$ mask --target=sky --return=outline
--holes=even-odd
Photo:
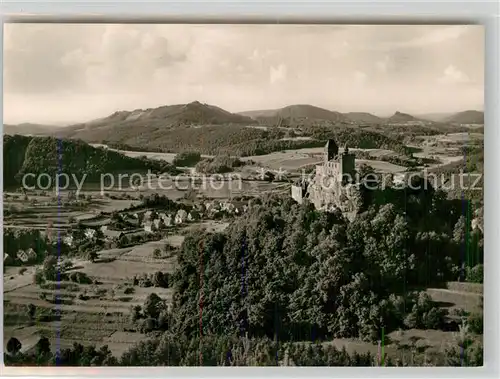
[[[66,124],[82,122],[106,116],[118,110],[131,110],[198,101],[218,106],[232,112],[260,109],[272,109],[294,104],[309,104],[341,112],[369,112],[379,115],[389,115],[397,111],[416,114],[482,109],[484,102],[484,31],[482,26],[454,25],[197,25],[169,24],[165,25],[101,24],[4,24],[4,123],[28,122],[50,124]]]

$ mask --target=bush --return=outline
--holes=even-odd
[[[128,295],[129,294],[133,294],[135,291],[133,287],[127,287],[126,289],[125,287],[124,294]]]
[[[477,334],[483,334],[483,315],[479,313],[474,313],[468,316],[467,323],[469,327],[470,332]]]
[[[35,272],[33,279],[34,284],[39,285],[43,284],[45,281],[45,277],[42,270],[37,269]]]
[[[27,270],[27,268],[23,267],[24,268],[20,268],[18,272],[19,275],[23,275]]]
[[[412,308],[411,313],[407,314],[404,320],[404,324],[407,328],[412,329],[416,328],[421,329],[439,329],[445,324],[445,319],[446,311],[436,306],[428,294],[424,292],[420,292]]]
[[[92,284],[92,279],[87,276],[88,275],[82,272],[72,272],[68,277],[71,282],[73,282],[81,284]]]
[[[81,293],[78,295],[78,299],[83,301],[87,301],[90,297],[88,295]]]
[[[176,155],[172,163],[176,166],[193,166],[197,164],[201,159],[201,154],[197,152],[183,152]]]
[[[484,274],[483,269],[483,264],[479,264],[471,268],[467,268],[466,279],[466,281],[476,283],[483,283]]]
[[[231,172],[235,168],[242,166],[244,163],[240,159],[233,157],[223,155],[219,155],[212,159],[210,157],[199,162],[196,166],[196,171],[207,174],[221,174]]]
[[[422,319],[422,326],[427,329],[439,329],[443,326],[444,322],[444,318],[446,313],[443,309],[436,307],[431,309],[427,312],[423,314]]]
[[[142,307],[138,305],[131,308],[130,318],[132,322],[135,322],[142,317]]]
[[[162,329],[163,330],[168,330],[170,322],[170,315],[168,311],[162,311],[159,316],[157,324],[158,328]]]

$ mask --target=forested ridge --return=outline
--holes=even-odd
[[[197,335],[202,327],[203,334],[231,334],[243,331],[251,336],[274,338],[288,341],[310,339],[312,332],[317,338],[354,337],[369,341],[380,339],[382,327],[389,331],[401,327],[419,298],[408,291],[450,280],[456,280],[459,275],[461,247],[464,243],[466,226],[459,210],[450,213],[450,203],[439,193],[426,196],[408,194],[407,198],[412,207],[402,207],[397,204],[373,205],[350,224],[339,214],[316,212],[311,205],[298,205],[287,199],[267,201],[236,222],[223,234],[198,234],[187,237],[179,257],[180,267],[175,277],[176,301],[174,305],[177,331],[188,336]],[[443,322],[442,315],[435,309],[435,319],[426,326],[439,328]],[[473,264],[483,263],[481,251]],[[201,298],[203,302],[203,315],[197,309]],[[481,236],[476,236],[477,245]]]
[[[93,179],[104,173],[112,173],[125,170],[147,170],[169,172],[173,172],[175,168],[166,162],[144,158],[133,158],[105,148],[94,147],[80,140],[73,140],[59,139],[52,137],[31,137],[16,135],[12,136],[6,135],[3,142],[4,152],[4,183],[11,185],[20,183],[22,176],[28,173],[36,175],[47,174],[53,177],[59,173],[73,174],[80,178],[87,174],[87,179]]]
[[[93,139],[92,142],[101,142],[113,147],[119,147],[133,150],[158,151],[176,153],[188,151],[211,155],[224,154],[234,156],[243,156],[261,155],[283,150],[318,147],[323,147],[327,140],[333,138],[341,145],[346,144],[350,147],[359,148],[387,148],[403,153],[408,153],[403,143],[392,136],[388,137],[381,133],[351,127],[339,126],[303,128],[302,137],[310,137],[310,139],[295,140],[290,138],[299,135],[292,129],[271,127],[266,130],[257,128],[234,125],[229,126],[219,125],[219,126],[185,127],[152,131],[151,139],[146,139],[144,133],[136,137],[129,137],[125,134],[121,134],[119,138],[114,136],[104,139]]]

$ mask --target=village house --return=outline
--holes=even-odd
[[[178,211],[175,217],[175,224],[181,224],[185,222],[186,222],[188,215],[186,211],[182,209]]]
[[[121,231],[116,230],[112,230],[108,228],[106,228],[104,232],[103,230],[103,233],[107,240],[120,239],[125,233]]]
[[[148,220],[144,222],[144,231],[148,233],[153,233],[154,229],[155,231],[155,226],[153,222]]]
[[[166,227],[168,227],[172,226],[173,222],[172,217],[173,216],[169,215],[163,213],[163,214],[160,215],[160,217],[163,221]]]
[[[19,260],[24,263],[28,263],[33,261],[36,260],[37,256],[36,252],[31,248],[27,249],[29,250],[24,251],[22,250],[18,251],[17,256]]]
[[[125,215],[123,218],[124,221],[129,224],[133,226],[139,226],[140,221],[139,220],[139,219],[134,217],[130,215]]]
[[[161,224],[161,220],[159,217],[158,219],[154,219],[153,222],[153,224],[156,230],[160,229]]]
[[[210,213],[217,211],[221,209],[221,205],[220,202],[214,200],[214,201],[209,202],[205,204],[206,211]]]
[[[229,202],[226,202],[222,204],[221,210],[226,212],[229,213],[233,213],[235,209],[235,205]]]
[[[74,243],[74,237],[72,235],[68,235],[63,238],[63,243],[70,247],[72,247]]]
[[[148,221],[150,221],[152,213],[154,212],[151,211],[146,211],[144,214],[143,221],[144,223]]]
[[[86,238],[91,239],[95,238],[97,233],[95,229],[90,229],[90,228],[85,230],[84,234]]]

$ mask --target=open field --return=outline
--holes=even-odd
[[[324,148],[319,148],[307,148],[277,152],[264,155],[245,157],[241,160],[247,161],[251,160],[263,166],[273,170],[279,170],[280,168],[287,171],[299,170],[304,167],[314,164],[322,163]],[[390,150],[380,149],[349,149],[353,151],[366,151],[375,157],[382,155],[394,154],[394,152]],[[380,162],[381,164],[386,162]]]
[[[125,155],[130,157],[137,158],[142,156],[146,156],[147,158],[168,161],[166,162],[172,163],[174,159],[177,154],[175,153],[164,153],[154,152],[138,151],[120,150],[114,149],[102,144],[91,144],[92,146],[97,147],[104,147],[110,150],[119,152]],[[202,155],[203,158],[209,158],[213,156],[207,155]]]
[[[99,347],[107,344],[115,356],[119,356],[131,346],[146,337],[142,333],[126,331],[136,329],[129,321],[130,307],[138,305],[142,306],[148,295],[155,293],[170,304],[173,290],[165,288],[133,286],[133,293],[126,294],[124,289],[132,287],[132,276],[159,272],[172,272],[177,258],[153,258],[153,251],[157,248],[162,250],[167,241],[171,246],[180,247],[184,239],[184,235],[176,234],[159,241],[153,241],[127,248],[103,250],[99,252],[99,258],[105,261],[93,263],[80,259],[72,259],[74,271],[82,272],[101,284],[80,284],[69,282],[54,283],[40,286],[33,284],[33,275],[37,266],[27,267],[27,271],[20,275],[18,267],[7,267],[4,277],[4,306],[6,318],[4,333],[4,343],[13,335],[22,341],[24,351],[33,346],[41,336],[48,336],[53,349],[71,347],[73,343],[94,344]],[[33,304],[39,309],[59,309],[62,313],[60,321],[48,322],[36,322],[32,326],[27,318],[25,308],[29,304]],[[197,224],[190,224],[185,229],[204,229],[210,231],[223,231],[229,223],[205,221]],[[62,304],[56,305],[49,301],[56,295],[63,300]],[[81,294],[88,296],[86,300],[78,299]]]

